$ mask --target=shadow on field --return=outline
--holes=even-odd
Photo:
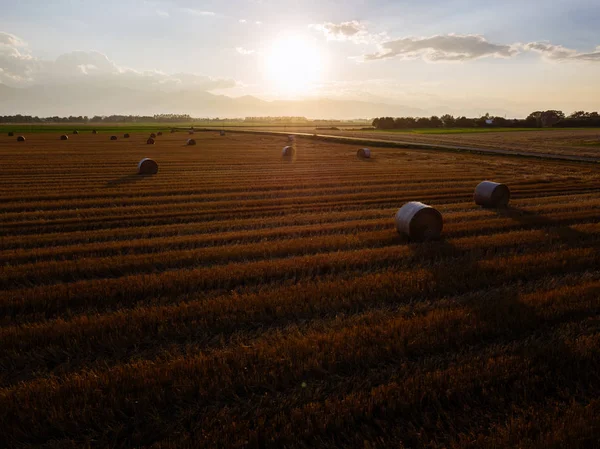
[[[357,157],[357,159],[359,162],[366,163],[374,163],[376,162],[376,158],[373,156],[369,157],[371,158],[363,158]]]
[[[442,238],[436,241],[411,244],[416,264],[420,265],[431,273],[434,295],[442,297],[461,297],[460,304],[465,307],[476,316],[476,322],[492,329],[499,329],[513,337],[535,328],[539,323],[539,318],[532,307],[522,302],[520,298],[520,292],[517,286],[506,287],[499,279],[495,279],[494,270],[481,266],[479,261],[486,258],[484,253],[477,249],[462,249]]]
[[[510,206],[504,209],[497,209],[496,212],[498,216],[510,218],[520,223],[525,226],[530,226],[538,228],[542,226],[547,229],[549,234],[556,236],[564,243],[572,245],[580,244],[591,237],[587,234],[573,229],[568,225],[562,224],[552,219],[534,212]]]
[[[105,187],[115,187],[121,185],[133,184],[148,178],[152,178],[153,175],[135,174],[130,174],[117,179],[112,180],[106,183]]]

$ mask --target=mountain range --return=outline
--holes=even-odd
[[[309,118],[353,119],[383,116],[427,116],[427,111],[418,108],[375,102],[331,99],[324,98],[293,101],[266,101],[252,96],[230,97],[197,90],[183,90],[174,92],[138,90],[122,87],[101,87],[82,84],[58,85],[41,85],[23,88],[15,88],[0,84],[0,115],[13,115],[17,114],[39,116],[85,116],[121,114],[126,115],[147,115],[171,113],[188,114],[194,117],[295,116],[303,116]]]

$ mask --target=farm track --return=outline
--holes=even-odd
[[[142,135],[111,143],[106,136],[80,135],[63,142],[44,134],[29,137],[24,146],[0,136],[0,383],[0,447],[282,447],[594,447],[600,440],[597,418],[600,408],[600,170],[595,165],[377,147],[372,161],[359,161],[350,145],[298,138],[298,156],[294,163],[283,163],[279,156],[286,139],[274,136],[196,134],[197,147],[185,147],[182,134],[161,136],[153,147],[144,146]],[[443,240],[416,244],[396,234],[393,213],[410,199],[433,204],[445,215]],[[483,210],[472,204],[473,187],[484,178],[508,183],[513,193],[509,210]],[[159,175],[148,177],[135,176],[136,161],[147,155],[159,161]]]
[[[557,129],[538,131],[531,130],[523,131],[471,133],[421,133],[365,130],[333,130],[317,134],[317,138],[331,142],[338,142],[358,145],[389,146],[420,149],[430,151],[444,151],[465,152],[495,156],[509,155],[533,158],[556,160],[566,160],[593,163],[600,161],[600,154],[597,148],[585,143],[591,141],[598,141],[598,129]],[[229,132],[241,132],[262,135],[285,135],[292,134],[307,137],[315,136],[313,132],[308,133],[305,128],[290,128],[285,133],[278,129],[263,129],[259,131],[251,128],[233,128]]]

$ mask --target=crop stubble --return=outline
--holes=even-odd
[[[63,142],[45,134],[32,135],[24,145],[0,137],[0,446],[37,445],[52,447],[148,446],[157,447],[551,447],[586,447],[599,441],[600,344],[600,241],[598,168],[591,165],[376,148],[372,161],[359,161],[352,146],[297,139],[298,157],[293,165],[280,160],[284,137],[196,133],[197,147],[186,147],[184,134],[165,134],[149,149],[141,134],[111,143],[106,135],[81,134]],[[445,216],[444,240],[421,244],[408,242],[394,232],[393,213],[408,200],[423,200],[437,207]],[[472,189],[483,178],[508,183],[513,191],[512,208],[498,212],[473,206]],[[158,176],[135,176],[136,162],[150,156],[159,162]]]

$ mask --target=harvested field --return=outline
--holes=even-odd
[[[510,152],[521,152],[569,156],[580,156],[596,158],[600,159],[600,129],[550,129],[544,130],[484,132],[477,133],[473,132],[440,134],[417,133],[397,131],[351,131],[342,129],[338,131],[317,131],[321,134],[370,139],[379,139],[393,141],[439,145],[452,145],[480,149],[504,150]],[[295,128],[288,127],[287,132],[298,132],[311,133],[316,132],[302,128]],[[272,130],[281,131],[278,127]]]
[[[0,135],[0,447],[143,447],[164,448],[321,447],[325,448],[426,447],[436,448],[543,447],[593,448],[600,440],[600,167],[590,164],[381,148],[369,159],[357,159],[355,146],[297,138],[295,163],[284,163],[280,155],[288,136],[256,136],[234,133],[196,133],[197,147],[186,146],[187,133],[166,134],[149,147],[146,132],[116,141],[86,132],[61,142],[56,134],[30,134],[24,143]],[[445,216],[442,240],[415,244],[396,233],[393,216],[405,202],[416,200],[432,205]],[[505,210],[482,209],[473,203],[474,187],[485,178],[509,185],[512,206]],[[137,176],[137,163],[148,156],[161,166],[156,176]]]

